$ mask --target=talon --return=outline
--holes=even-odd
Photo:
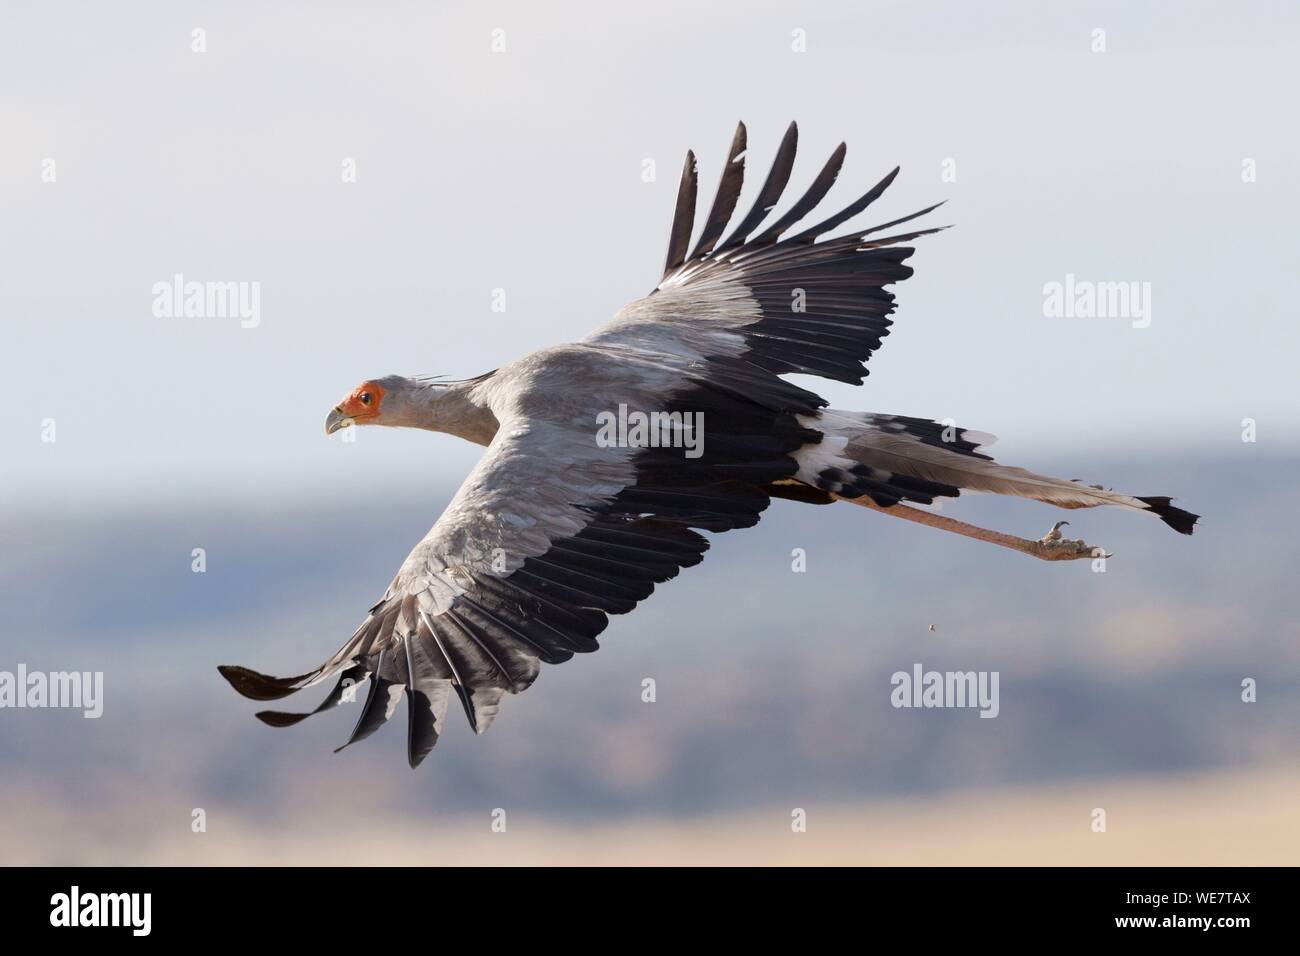
[[[1058,521],[1053,526],[1040,540],[1040,544],[1051,545],[1059,544],[1063,539],[1061,528],[1070,523],[1067,521]]]

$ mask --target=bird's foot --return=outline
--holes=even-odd
[[[1042,551],[1042,557],[1051,560],[1065,560],[1095,558],[1109,558],[1114,556],[1103,548],[1086,543],[1083,539],[1074,539],[1065,537],[1059,532],[1059,524],[1037,542]]]

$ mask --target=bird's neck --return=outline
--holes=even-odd
[[[417,411],[415,427],[454,435],[474,443],[487,446],[498,430],[498,421],[475,382],[468,382],[426,389],[427,400]]]

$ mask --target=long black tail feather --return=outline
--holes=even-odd
[[[1172,506],[1170,497],[1160,496],[1136,496],[1142,501],[1167,525],[1182,534],[1191,535],[1200,516],[1179,508]]]

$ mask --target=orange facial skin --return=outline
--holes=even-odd
[[[355,422],[372,421],[378,417],[385,392],[383,387],[371,382],[365,382],[356,388],[339,406],[345,415]]]

